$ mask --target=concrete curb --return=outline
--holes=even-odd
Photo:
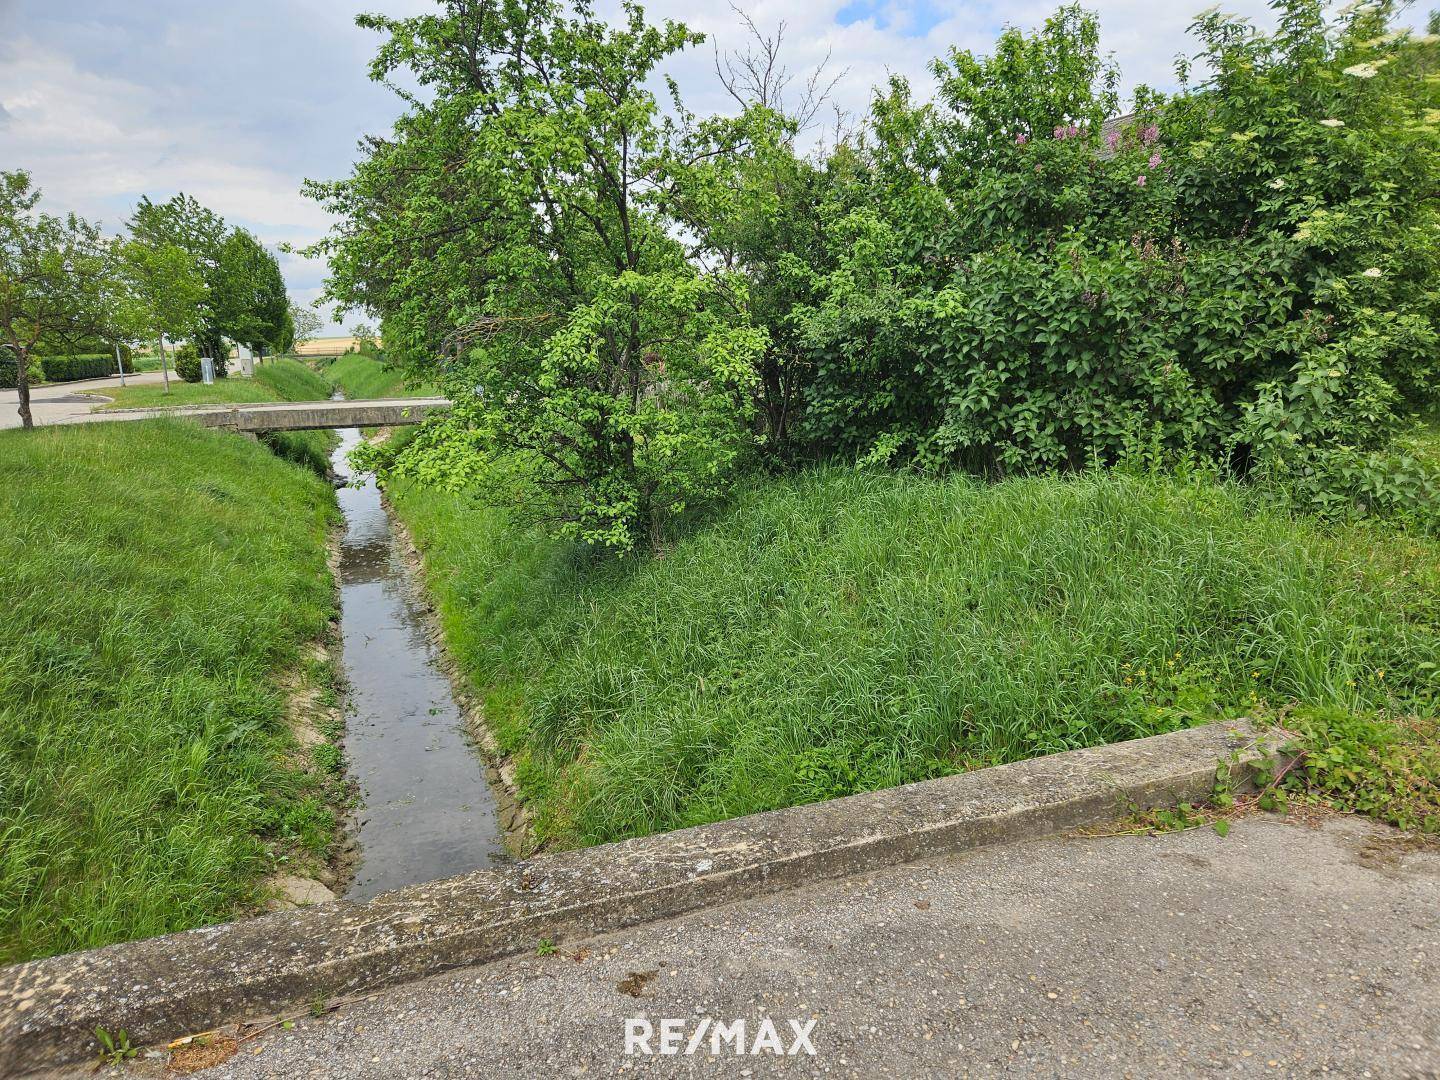
[[[93,1028],[124,1029],[138,1046],[314,1000],[372,990],[533,949],[536,942],[609,931],[763,893],[995,843],[1027,840],[1120,817],[1131,809],[1203,801],[1213,790],[1217,764],[1229,761],[1242,784],[1266,753],[1254,729],[1244,722],[1216,724],[1111,746],[1080,750],[827,802],[779,810],[660,835],[549,855],[392,892],[363,903],[340,902],[0,968],[0,1077],[82,1060],[93,1052]]]

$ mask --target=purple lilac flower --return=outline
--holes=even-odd
[[[1023,146],[1027,144],[1029,140],[1029,136],[1023,132],[1015,135],[1015,143],[1019,146]]]
[[[1161,165],[1162,159],[1161,152],[1157,151],[1150,156],[1148,164],[1151,170],[1157,169]]]
[[[1142,143],[1146,146],[1150,146],[1159,140],[1160,132],[1158,126],[1154,124],[1150,124],[1142,131]]]
[[[1116,149],[1121,139],[1121,133],[1118,131],[1112,131],[1106,134],[1105,141],[1108,147],[1112,152]]]
[[[1136,186],[1141,187],[1145,187],[1147,182],[1147,177],[1145,174],[1141,174],[1137,177]]]

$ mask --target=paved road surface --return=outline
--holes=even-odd
[[[64,422],[89,413],[101,400],[87,395],[105,395],[107,390],[121,385],[118,375],[105,378],[80,381],[32,388],[31,397],[32,411],[36,425]],[[0,429],[19,427],[18,391],[13,389],[0,390]],[[126,376],[126,385],[155,385],[163,382],[163,372],[140,372]]]
[[[1115,1077],[1264,1076],[1420,1077],[1440,1075],[1440,852],[1397,847],[1395,834],[1364,822],[1336,818],[1318,829],[1256,816],[1239,822],[1224,840],[1208,829],[1163,837],[1061,838],[934,860],[748,901],[582,942],[562,942],[559,955],[529,956],[439,976],[248,1041],[230,1062],[200,1075],[210,1079],[656,1075],[928,1077],[985,1076]],[[684,1018],[686,1038],[700,1018],[746,1019],[750,1040],[765,1017],[774,1017],[785,1046],[792,1042],[788,1019],[814,1020],[815,1057],[710,1057],[708,1036],[695,1057],[625,1056],[624,1020]]]

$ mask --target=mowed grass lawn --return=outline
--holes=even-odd
[[[832,468],[750,486],[720,517],[692,531],[661,559],[606,564],[509,526],[503,516],[466,498],[393,486],[394,501],[421,544],[449,643],[483,697],[489,722],[514,759],[541,840],[564,846],[601,842],[1248,714],[1273,716],[1290,705],[1376,715],[1435,714],[1440,638],[1440,552],[1428,541],[1366,529],[1328,529],[1267,508],[1261,494],[1211,482],[1100,474],[981,483],[962,477],[934,480]]]
[[[294,360],[282,359],[258,365],[252,378],[235,375],[217,380],[211,385],[183,382],[172,370],[169,394],[163,385],[149,384],[106,389],[106,395],[114,398],[113,403],[102,405],[101,409],[176,407],[197,404],[231,404],[286,400],[325,400],[333,392],[328,383],[304,364]]]
[[[334,392],[331,385],[305,364],[291,359],[278,359],[258,365],[252,378],[233,376],[208,385],[184,382],[172,376],[170,393],[166,395],[163,385],[132,386],[105,391],[115,400],[100,409],[177,407],[183,405],[325,400]],[[271,432],[262,436],[267,445],[281,457],[321,473],[327,471],[329,455],[336,442],[333,433],[324,431]]]
[[[186,928],[227,918],[255,900],[257,884],[270,867],[267,841],[303,842],[320,852],[333,836],[334,820],[310,771],[294,763],[279,679],[300,661],[304,644],[322,634],[334,608],[325,537],[336,516],[331,489],[316,473],[284,461],[254,442],[173,420],[0,432],[0,833],[0,963]]]

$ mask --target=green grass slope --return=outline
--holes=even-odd
[[[216,403],[223,404],[289,400],[327,400],[334,391],[329,383],[304,364],[289,358],[259,364],[252,379],[234,375],[207,386],[201,383],[186,383],[172,373],[169,393],[160,385],[117,386],[104,392],[115,400],[102,408],[151,408]]]
[[[258,878],[269,869],[265,840],[290,837],[320,849],[331,840],[334,823],[311,770],[293,764],[277,678],[299,661],[303,644],[321,634],[334,608],[324,542],[336,510],[326,482],[243,439],[177,421],[0,432],[0,702],[0,963],[186,928],[226,918],[252,899]]]
[[[436,392],[430,387],[407,387],[399,371],[386,366],[383,361],[370,354],[353,353],[340,356],[322,370],[326,379],[342,390],[347,398],[356,399],[417,396],[425,396]]]
[[[170,393],[165,393],[163,386],[132,386],[105,391],[115,401],[100,408],[154,408],[204,404],[231,404],[276,401],[309,401],[330,399],[333,387],[308,366],[292,359],[278,359],[258,365],[252,378],[232,377],[211,384],[186,383],[172,376]],[[269,433],[263,436],[266,443],[279,456],[320,473],[328,471],[330,453],[336,442],[333,433],[322,431]]]
[[[988,486],[963,478],[934,481],[836,469],[754,485],[723,516],[683,539],[662,559],[607,566],[508,527],[502,517],[465,499],[397,487],[392,494],[422,548],[450,645],[479,690],[504,750],[515,755],[540,838],[565,845],[597,842],[729,817],[1289,705],[1435,713],[1434,661],[1440,654],[1440,584],[1434,545],[1359,531],[1331,531],[1266,510],[1252,495],[1227,486],[1110,474],[1016,480]]]

